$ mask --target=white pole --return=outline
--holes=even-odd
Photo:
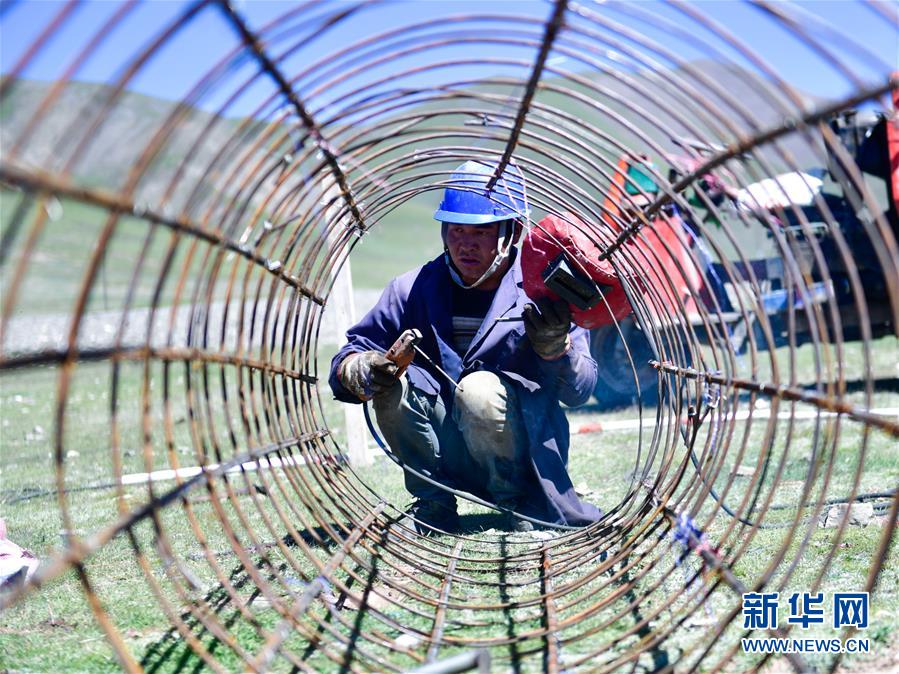
[[[349,257],[334,278],[328,304],[333,313],[335,332],[338,342],[342,340],[346,332],[356,321],[355,314],[354,295],[350,262]],[[346,453],[351,465],[370,465],[374,459],[367,447],[368,434],[361,405],[344,404],[346,439]],[[323,183],[322,205],[327,207],[328,215],[327,222],[332,222],[340,208],[340,202],[333,199],[338,195],[335,183],[332,179]],[[333,247],[340,231],[340,226],[330,228],[328,236],[329,249]]]

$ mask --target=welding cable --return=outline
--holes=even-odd
[[[726,504],[716,491],[713,485],[709,484],[701,468],[694,449],[696,438],[698,434],[699,426],[713,409],[718,406],[717,400],[713,406],[707,404],[705,412],[701,417],[697,410],[689,413],[692,422],[689,439],[685,424],[681,429],[681,435],[689,454],[692,463],[701,482],[705,486],[713,500],[718,503],[722,510],[732,518],[749,527],[768,528],[779,528],[778,525],[756,523],[749,519],[739,515]],[[719,421],[715,418],[713,425],[711,443],[713,450],[717,438]],[[662,386],[667,389],[669,385],[666,379],[662,377]],[[767,473],[767,458],[763,470]]]
[[[708,406],[702,417],[697,412],[690,415],[693,420],[692,436],[688,441],[686,429],[682,429],[681,433],[689,453],[690,459],[702,483],[708,490],[709,494],[728,516],[747,526],[760,529],[778,529],[793,526],[790,522],[776,524],[757,522],[738,514],[726,504],[706,478],[700,466],[694,447],[699,426],[717,405],[717,401],[714,406]],[[832,499],[822,505],[856,502],[861,496],[870,497],[879,497],[881,493],[858,495],[852,502],[848,498]],[[719,421],[714,419],[710,443],[713,450],[716,443],[718,432]],[[759,484],[763,481],[768,469],[769,453],[764,463]],[[816,504],[806,502],[797,506],[803,508],[812,507]],[[750,513],[755,512],[755,503],[749,509]],[[807,518],[803,522],[808,522],[812,518]]]
[[[732,518],[749,527],[768,528],[779,528],[775,525],[756,523],[734,512],[719,496],[712,485],[707,482],[704,476],[693,448],[689,446],[689,453],[691,461],[695,468],[698,476],[708,490],[710,495],[720,506],[722,510]]]

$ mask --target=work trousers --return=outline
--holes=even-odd
[[[455,392],[451,415],[439,395],[426,393],[416,388],[404,377],[386,393],[373,399],[373,406],[379,427],[390,448],[403,462],[444,484],[489,497],[496,503],[511,504],[523,496],[532,468],[527,460],[526,435],[515,388],[492,372],[478,371],[464,377]],[[452,495],[407,472],[405,476],[406,489],[416,498],[453,503]]]

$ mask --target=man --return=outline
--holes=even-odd
[[[577,406],[587,401],[596,383],[596,364],[589,355],[587,331],[572,326],[568,304],[541,300],[536,308],[523,292],[517,244],[529,212],[521,173],[511,166],[488,194],[486,187],[496,168],[494,164],[469,160],[455,171],[434,218],[440,222],[445,251],[440,257],[391,281],[375,307],[347,333],[348,342],[331,361],[330,384],[337,399],[355,404],[371,397],[378,424],[392,451],[409,466],[450,487],[471,492],[501,506],[536,519],[577,526],[598,520],[601,512],[577,498],[566,469],[569,440],[568,424],[559,402]],[[405,486],[417,500],[410,509],[418,532],[427,533],[433,528],[451,532],[458,528],[455,496],[407,472]],[[416,327],[424,336],[419,346],[428,359],[417,356],[403,377],[396,378],[396,366],[382,355],[404,330]],[[506,525],[517,532],[532,529],[531,523],[510,515]]]

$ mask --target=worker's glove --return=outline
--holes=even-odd
[[[349,356],[341,362],[338,373],[341,384],[352,393],[363,400],[384,394],[397,382],[397,365],[388,359],[378,351],[372,350]]]
[[[569,334],[571,319],[571,313],[568,303],[560,300],[554,302],[545,297],[536,301],[537,307],[532,304],[526,304],[523,314],[525,329],[534,350],[540,357],[546,360],[554,360],[559,358],[567,352],[571,344]]]

